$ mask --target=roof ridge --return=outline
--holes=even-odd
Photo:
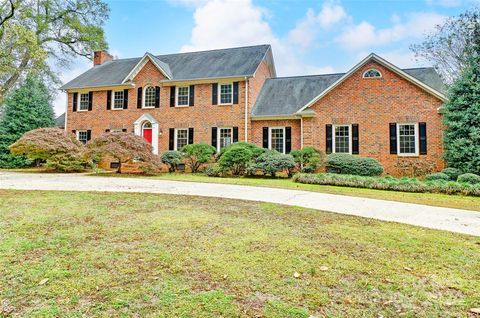
[[[407,70],[422,69],[436,69],[432,66],[427,66],[429,67],[417,67],[405,68],[401,68],[401,70]]]
[[[184,52],[172,53],[156,55],[156,57],[162,56],[173,55],[189,54],[198,53],[210,52],[227,50],[231,50],[248,48],[257,47],[266,46],[270,47],[272,45],[268,44],[261,44],[257,45],[241,46],[236,47],[232,47],[216,49],[212,49],[195,51]]]
[[[338,72],[340,73],[336,73],[318,74],[306,75],[302,75],[286,76],[282,77],[268,78],[267,80],[283,79],[294,78],[314,77],[319,77],[337,75],[343,75],[346,73],[342,72],[344,73]]]

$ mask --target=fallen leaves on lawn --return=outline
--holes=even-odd
[[[44,285],[50,280],[47,278],[45,278],[41,280],[38,285]]]

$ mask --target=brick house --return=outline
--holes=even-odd
[[[442,153],[442,121],[441,108],[445,100],[445,88],[437,73],[431,68],[401,69],[372,53],[346,73],[277,78],[271,47],[267,45],[155,56],[149,53],[140,58],[114,60],[107,52],[94,52],[94,67],[61,87],[67,94],[65,129],[74,133],[80,141],[85,142],[107,131],[124,131],[143,136],[152,145],[154,153],[180,149],[185,144],[205,142],[211,144],[219,150],[232,142],[247,141],[285,153],[307,146],[313,146],[328,153],[347,153],[376,158],[384,165],[387,174],[398,174],[394,165],[398,159],[430,161],[439,169],[443,168]]]

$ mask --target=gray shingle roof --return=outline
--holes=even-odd
[[[65,113],[62,114],[55,119],[55,124],[57,127],[64,128],[65,126]]]
[[[260,63],[270,49],[270,45],[259,45],[253,46],[186,53],[171,54],[154,56],[157,62],[166,72],[171,74],[171,80],[187,80],[216,78],[235,77],[252,76],[255,72]],[[61,89],[83,88],[105,86],[119,85],[142,58],[120,59],[106,62],[92,68],[71,81],[62,86]]]
[[[268,79],[265,83],[253,107],[252,112],[252,116],[272,116],[293,115],[299,110],[343,76],[346,73],[334,74],[290,77]],[[404,71],[413,77],[443,94],[446,90],[445,86],[439,76],[433,68],[417,68],[413,69],[405,69]]]

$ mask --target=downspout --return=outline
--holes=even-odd
[[[303,117],[300,117],[301,121],[301,125],[300,129],[301,127],[301,133],[300,131],[301,135],[301,149],[303,149]]]
[[[245,77],[245,121],[244,130],[245,142],[248,142],[248,77]]]
[[[67,131],[67,126],[68,110],[68,93],[69,95],[68,91],[65,91],[66,95],[65,110],[65,115],[64,130]]]

